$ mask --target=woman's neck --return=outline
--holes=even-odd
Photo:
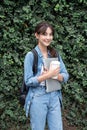
[[[48,56],[47,51],[47,47],[45,46],[41,46],[39,43],[38,45],[41,51],[44,58],[47,58]]]

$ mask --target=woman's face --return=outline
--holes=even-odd
[[[53,39],[53,37],[52,30],[48,27],[45,33],[43,34],[39,34],[35,33],[35,35],[38,40],[38,44],[42,45],[46,47],[49,46]]]

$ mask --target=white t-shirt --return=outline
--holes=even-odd
[[[42,81],[40,84],[40,85],[45,86],[45,81]],[[42,64],[41,73],[42,74],[44,70],[44,66]]]

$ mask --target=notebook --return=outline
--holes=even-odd
[[[61,88],[61,83],[56,79],[54,79],[50,78],[46,80],[46,92],[50,92],[60,90]],[[49,68],[51,61],[58,61],[58,58],[45,58],[43,59],[44,65],[45,67],[49,69]]]

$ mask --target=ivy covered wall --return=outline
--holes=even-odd
[[[22,84],[23,72],[23,64],[24,58],[26,53],[32,49],[36,44],[34,36],[34,28],[38,22],[45,20],[49,22],[54,26],[55,30],[55,36],[52,45],[54,47],[60,52],[70,75],[70,78],[67,84],[62,87],[63,94],[64,110],[67,110],[66,118],[68,119],[70,123],[79,126],[79,130],[87,130],[87,0],[76,0],[78,1],[72,0],[73,1],[65,0],[42,0],[44,1],[38,0],[1,0],[0,3],[0,74],[1,72],[0,81],[0,118],[0,122],[1,130],[11,130],[11,128],[14,127],[12,130],[17,130],[26,129],[30,126],[26,119],[25,114],[23,110],[19,103],[19,90]]]

